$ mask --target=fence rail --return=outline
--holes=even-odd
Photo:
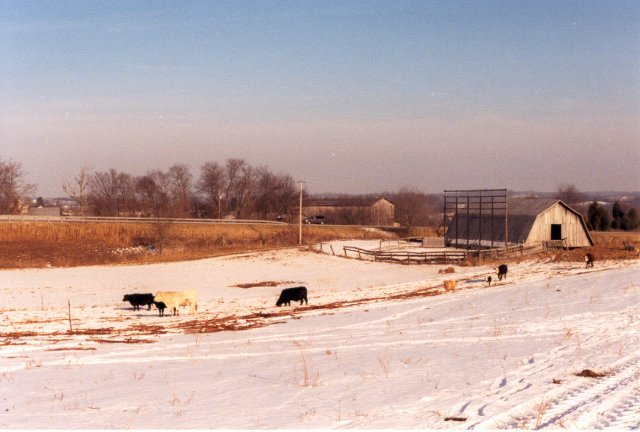
[[[215,224],[232,225],[234,224],[269,225],[283,226],[290,225],[285,222],[260,220],[219,219],[170,218],[121,217],[59,216],[12,215],[0,215],[0,222],[46,222],[69,223],[139,223],[152,224],[163,223],[186,224]]]
[[[371,257],[374,261],[389,262],[393,262],[407,264],[428,264],[457,263],[462,262],[467,259],[468,251],[427,251],[421,252],[401,251],[391,251],[369,250],[356,247],[343,246],[345,256],[357,256],[359,260],[365,257]]]
[[[405,264],[436,264],[461,263],[469,259],[487,259],[531,253],[541,250],[539,247],[530,248],[526,248],[522,245],[514,245],[507,248],[475,250],[454,250],[436,251],[378,250],[371,250],[350,246],[343,246],[345,257],[354,257],[360,259],[371,259],[375,261],[400,263]]]

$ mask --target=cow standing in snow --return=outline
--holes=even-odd
[[[276,303],[276,306],[280,307],[282,304],[289,306],[291,301],[300,301],[300,306],[304,302],[308,305],[307,296],[307,289],[303,286],[298,287],[288,288],[282,290],[279,298]]]
[[[587,253],[586,252],[585,257],[586,268],[590,267],[593,268],[594,264],[594,257],[591,253]]]
[[[140,310],[140,306],[144,306],[144,305],[148,306],[146,310],[150,310],[151,306],[153,303],[154,298],[153,294],[149,293],[142,294],[135,293],[133,294],[125,294],[122,301],[128,301],[134,308],[135,311]]]
[[[497,271],[498,279],[501,280],[503,279],[503,276],[506,280],[508,269],[506,264],[502,264],[498,266]]]

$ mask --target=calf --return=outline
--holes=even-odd
[[[486,280],[486,281],[489,287],[491,284],[492,280],[492,276],[488,276]]]
[[[150,310],[152,303],[153,305],[154,298],[153,294],[149,293],[141,294],[136,293],[134,294],[125,294],[122,301],[128,301],[134,308],[134,310],[139,310],[141,306],[146,305],[148,306],[147,310]]]
[[[298,287],[288,288],[282,290],[278,300],[277,299],[276,306],[280,307],[281,305],[285,304],[290,307],[290,301],[300,301],[300,306],[304,302],[308,305],[307,296],[307,289],[303,286]]]
[[[585,268],[591,267],[592,269],[594,265],[594,256],[590,253],[586,253],[584,259],[585,257],[586,266]]]
[[[159,316],[162,317],[164,316],[164,311],[166,308],[166,304],[163,302],[159,302],[153,301],[154,305],[155,305],[159,312]]]
[[[456,281],[454,280],[445,280],[443,281],[445,292],[451,292],[455,291],[456,285]]]
[[[187,291],[175,291],[159,292],[155,295],[153,300],[157,308],[159,303],[162,303],[165,307],[160,309],[162,317],[164,314],[164,309],[169,308],[173,316],[174,316],[179,314],[178,307],[183,306],[190,306],[190,313],[192,314],[197,313],[197,292],[194,290],[189,290]]]
[[[508,269],[506,264],[502,264],[498,266],[497,271],[498,279],[501,280],[502,280],[503,276],[506,280]]]

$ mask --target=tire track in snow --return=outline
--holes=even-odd
[[[605,428],[627,428],[632,429],[639,426],[640,420],[640,390],[637,383],[640,382],[640,350],[615,363],[603,378],[579,378],[558,389],[547,392],[541,396],[531,399],[485,421],[472,426],[472,428],[489,429],[513,429],[517,428],[536,429],[559,427],[574,427],[582,429]]]
[[[591,424],[589,428],[598,429],[640,429],[640,383],[634,387],[626,390],[622,395],[618,394],[618,397],[614,404],[607,409],[606,413],[603,413],[599,419]]]

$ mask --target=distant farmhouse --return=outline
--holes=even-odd
[[[385,226],[394,226],[395,206],[388,198],[310,198],[304,201],[302,210],[303,218],[309,221],[322,221],[328,224],[364,225]]]
[[[445,238],[447,245],[464,247],[467,243],[474,247],[481,247],[505,245],[505,235],[507,236],[506,242],[510,245],[521,244],[526,247],[535,246],[551,246],[571,248],[593,246],[593,242],[582,215],[560,200],[554,199],[526,198],[512,198],[508,200],[507,213],[507,229],[505,230],[505,215],[476,214],[460,211],[450,220]]]

